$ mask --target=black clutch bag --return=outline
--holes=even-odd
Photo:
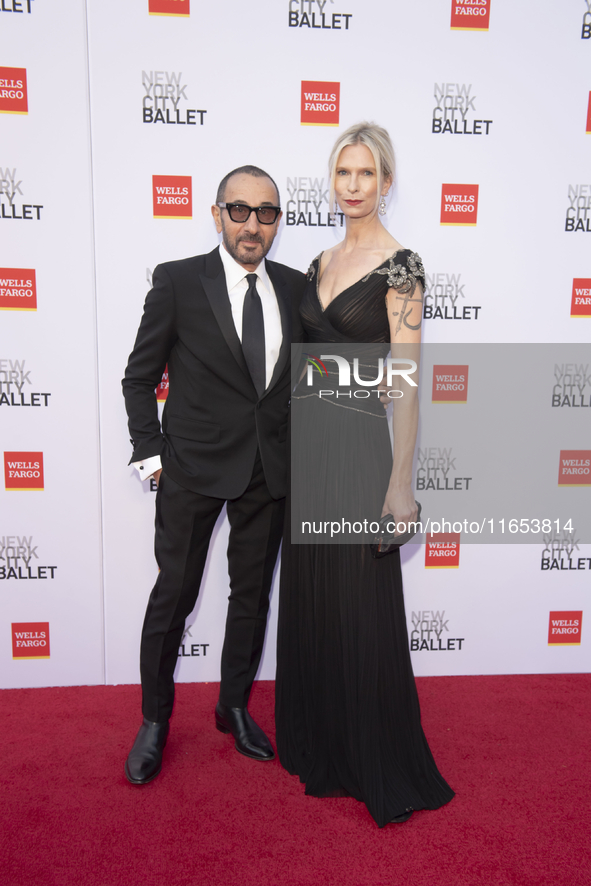
[[[379,530],[373,541],[369,545],[374,559],[379,559],[396,550],[402,545],[408,542],[416,533],[416,527],[404,533],[396,535],[390,533],[387,528],[388,524],[392,525],[394,521],[393,515],[389,514],[383,517],[379,522]],[[418,509],[415,524],[420,521],[421,511],[421,504],[415,501]]]

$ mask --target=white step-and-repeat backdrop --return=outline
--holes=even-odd
[[[567,344],[589,342],[591,327],[591,8],[587,1],[425,0],[265,0],[216,4],[181,0],[2,0],[0,12],[0,442],[3,476],[0,492],[0,654],[2,687],[137,682],[140,631],[147,598],[157,573],[152,547],[155,490],[127,466],[130,450],[120,383],[155,264],[208,251],[219,241],[209,212],[219,180],[232,168],[249,162],[267,169],[280,185],[285,220],[270,257],[305,271],[314,255],[342,238],[341,220],[329,223],[327,157],[337,133],[364,118],[389,129],[397,151],[397,178],[385,220],[395,238],[421,253],[427,272],[425,342],[560,343],[559,356],[536,381],[545,395],[535,419],[540,439],[573,409],[582,410],[574,431],[571,420],[541,482],[571,487],[569,493],[591,500],[591,355]],[[531,545],[476,545],[455,536],[403,550],[406,604],[413,661],[417,675],[589,671],[591,626],[581,624],[591,590],[591,547],[578,526],[570,533],[550,524]],[[228,523],[221,518],[214,536],[201,595],[180,648],[178,680],[217,681],[228,590],[225,556]],[[419,440],[419,481],[448,495],[464,496],[495,464],[472,458],[469,473],[454,455],[460,441],[447,438]],[[276,582],[261,678],[274,678],[277,593]],[[157,198],[167,186],[186,196],[179,205],[162,205]],[[513,437],[515,460],[527,462],[531,454]],[[508,518],[541,518],[549,515],[507,513]],[[513,427],[500,424],[499,435],[511,439]]]

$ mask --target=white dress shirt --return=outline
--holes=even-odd
[[[281,317],[273,285],[269,277],[263,260],[254,272],[257,276],[257,291],[261,300],[263,314],[265,337],[266,387],[270,383],[279,354],[282,342]],[[220,256],[223,265],[234,324],[239,338],[242,343],[242,316],[245,296],[248,288],[247,274],[251,273],[236,262],[222,244],[219,248]],[[142,480],[146,480],[162,467],[160,455],[132,463],[139,472]]]

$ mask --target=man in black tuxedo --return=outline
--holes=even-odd
[[[281,216],[278,189],[269,175],[255,166],[244,166],[223,178],[212,213],[223,244],[208,254],[157,266],[136,340],[122,383],[134,452],[131,461],[145,478],[154,476],[157,482],[155,551],[160,571],[149,600],[142,633],[140,658],[144,720],[124,767],[129,782],[143,785],[159,774],[174,700],[174,670],[185,623],[196,602],[213,527],[225,502],[230,528],[228,558],[231,589],[221,663],[221,689],[214,716],[218,730],[232,734],[238,751],[260,761],[275,757],[270,742],[251,717],[246,706],[263,649],[271,583],[281,538],[286,484],[286,437],[290,382],[290,344],[302,339],[298,308],[305,281],[303,273],[264,259],[274,240]],[[169,392],[160,426],[155,389],[168,362]]]

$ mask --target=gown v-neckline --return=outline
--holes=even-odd
[[[365,280],[371,274],[377,271],[385,264],[390,261],[399,253],[406,250],[402,247],[401,247],[379,265],[369,271],[369,272],[333,297],[329,303],[324,307],[320,297],[319,289],[320,277],[320,269],[322,256],[325,251],[321,252],[317,258],[318,264],[318,268],[316,276],[316,293],[321,312],[323,315],[327,311],[334,302],[344,294],[357,285]]]

